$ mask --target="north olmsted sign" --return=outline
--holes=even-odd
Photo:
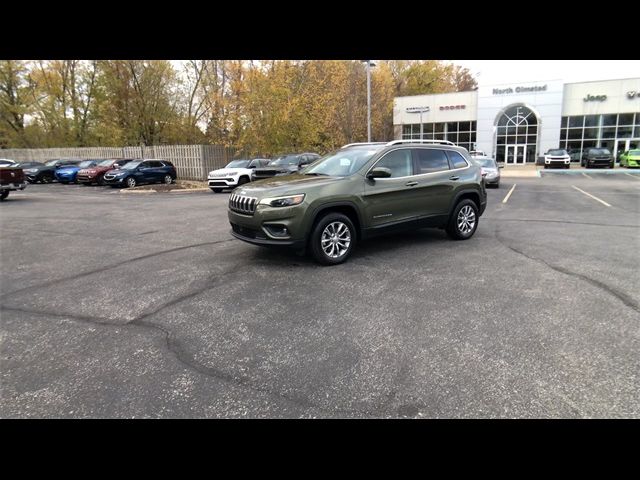
[[[492,93],[494,95],[498,95],[518,93],[526,93],[543,91],[547,91],[547,84],[541,86],[539,85],[528,87],[522,86],[503,88],[493,88]]]

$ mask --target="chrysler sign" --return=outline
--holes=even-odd
[[[428,112],[430,111],[430,107],[426,106],[427,107],[407,107],[406,110],[407,113],[421,113]]]

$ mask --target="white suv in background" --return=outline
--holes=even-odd
[[[565,149],[551,149],[544,154],[544,169],[551,167],[556,166],[563,168],[568,169],[570,168],[571,157]]]
[[[232,189],[240,185],[247,183],[251,181],[251,174],[254,169],[265,166],[270,162],[270,160],[257,158],[250,160],[234,160],[229,163],[223,168],[209,172],[208,177],[208,186],[213,192],[218,193],[225,189]]]

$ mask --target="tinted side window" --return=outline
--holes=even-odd
[[[411,153],[410,149],[400,149],[387,153],[381,160],[376,163],[375,167],[383,167],[391,170],[391,177],[400,177],[409,176],[413,174]]]
[[[467,163],[463,157],[457,152],[451,151],[447,151],[449,158],[454,169],[461,168],[467,167]]]
[[[416,149],[417,157],[418,170],[417,174],[421,174],[449,170],[449,164],[445,153],[443,150],[431,149]]]
[[[162,167],[164,166],[162,162],[156,161],[151,161],[147,163],[149,164],[148,166],[153,168],[157,168]]]

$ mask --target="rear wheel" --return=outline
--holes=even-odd
[[[126,180],[127,187],[132,188],[134,188],[137,184],[137,183],[134,177],[128,177]]]
[[[0,200],[5,200],[9,195],[10,191],[8,190],[2,190],[4,191],[0,192]]]
[[[42,174],[41,176],[36,178],[36,183],[39,181],[44,184],[45,183],[52,183],[54,179],[53,175],[49,174]]]
[[[165,175],[164,178],[164,183],[168,185],[173,183],[173,178],[170,176],[172,175]]]
[[[316,261],[324,265],[334,265],[342,263],[347,260],[352,252],[356,242],[356,232],[355,227],[350,219],[346,215],[339,213],[328,213],[317,222],[313,230],[309,241],[311,252]]]
[[[446,230],[450,237],[457,240],[465,240],[471,238],[475,232],[477,228],[479,216],[477,206],[472,200],[464,199],[457,204],[449,220]]]

